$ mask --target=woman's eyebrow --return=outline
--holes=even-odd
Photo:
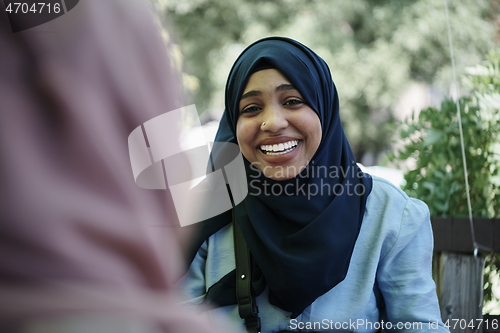
[[[276,89],[276,92],[288,90],[296,90],[296,88],[292,85],[287,83],[279,85]]]
[[[240,100],[242,100],[246,98],[257,96],[261,96],[263,94],[259,91],[255,90],[251,90],[251,91],[245,93],[241,96]]]
[[[261,91],[256,90],[252,90],[243,94],[240,100],[242,100],[246,98],[257,96],[261,96],[262,95]],[[296,90],[296,89],[293,85],[286,83],[280,85],[274,90],[277,92],[289,90]]]

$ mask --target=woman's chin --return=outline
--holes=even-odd
[[[256,160],[253,164],[263,174],[268,178],[278,181],[281,181],[291,179],[298,175],[307,165],[309,161],[301,155],[301,147],[300,145],[291,151],[284,154],[269,154],[260,150],[258,151]]]
[[[276,181],[282,181],[291,179],[295,177],[305,168],[307,164],[302,164],[294,165],[296,164],[280,165],[271,165],[263,163],[254,163],[255,167],[266,177],[272,179]]]

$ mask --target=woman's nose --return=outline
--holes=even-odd
[[[286,116],[286,112],[280,106],[274,105],[267,108],[264,113],[263,122],[261,127],[263,131],[278,132],[288,126],[288,121]]]

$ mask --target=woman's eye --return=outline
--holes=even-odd
[[[299,105],[303,103],[303,101],[299,99],[293,98],[294,99],[290,99],[286,101],[285,101],[284,105],[291,106]]]
[[[250,106],[245,108],[240,112],[241,114],[248,113],[252,113],[256,112],[260,110],[260,108],[256,106]]]

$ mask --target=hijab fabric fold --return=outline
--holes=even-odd
[[[239,102],[250,76],[259,69],[271,67],[280,71],[301,94],[306,104],[316,112],[321,122],[322,130],[322,140],[316,152],[306,168],[294,178],[278,182],[267,177],[245,159],[250,194],[233,210],[254,260],[253,286],[257,295],[261,293],[266,285],[269,289],[269,302],[290,313],[294,319],[317,298],[333,288],[345,278],[364,214],[366,200],[372,188],[372,178],[359,169],[342,127],[339,115],[339,102],[337,92],[326,63],[309,48],[294,40],[281,37],[270,37],[259,40],[247,47],[236,61],[230,72],[225,91],[225,109],[215,141],[236,143],[236,128],[239,112]],[[226,213],[204,222],[208,234],[231,222]],[[208,293],[210,298],[216,300],[221,298],[220,286],[216,284]],[[227,285],[234,271],[220,281]],[[213,151],[212,156],[216,162],[222,151]]]

